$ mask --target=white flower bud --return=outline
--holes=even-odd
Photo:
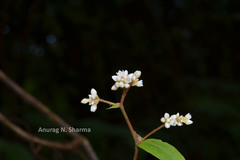
[[[83,99],[82,99],[81,103],[85,104],[89,102],[89,99],[85,98]]]
[[[187,119],[191,119],[192,117],[190,113],[186,114],[185,116]]]
[[[124,83],[122,82],[120,82],[119,85],[119,87],[123,88],[124,87]]]
[[[168,128],[170,128],[170,124],[169,123],[165,123],[165,127]]]
[[[167,113],[165,113],[164,116],[165,119],[169,118],[169,114]]]
[[[188,120],[184,123],[187,125],[189,125],[193,123],[193,122],[194,121]]]
[[[134,74],[136,78],[136,79],[140,77],[141,75],[141,71],[138,71],[138,70],[134,72]]]
[[[92,105],[90,109],[91,112],[95,112],[97,108],[97,106]]]
[[[91,94],[94,95],[98,94],[97,93],[95,89],[93,87],[91,90]]]
[[[112,78],[115,82],[116,81],[118,80],[118,76],[112,76]]]
[[[161,122],[165,123],[163,122],[165,122],[165,118],[162,117],[161,120]]]
[[[117,90],[118,89],[114,84],[111,88],[111,90]]]
[[[129,88],[131,86],[129,84],[125,84],[125,88]]]

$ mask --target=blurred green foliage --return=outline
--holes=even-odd
[[[31,154],[27,148],[22,145],[16,143],[12,143],[6,142],[2,140],[0,140],[0,153],[1,159],[14,160],[19,159],[20,156],[22,160],[23,159],[28,160],[33,160],[33,156],[32,158]]]
[[[82,98],[86,97],[92,87],[96,89],[101,98],[116,101],[120,100],[120,91],[114,93],[110,89],[113,83],[110,76],[120,69],[127,69],[131,72],[141,69],[144,88],[132,88],[127,97],[125,106],[133,125],[142,136],[155,127],[159,125],[161,116],[166,112],[173,114],[179,112],[183,114],[190,112],[193,117],[194,125],[164,129],[152,136],[170,143],[174,146],[188,159],[200,160],[205,159],[220,160],[224,159],[235,160],[240,159],[240,108],[240,83],[239,79],[240,57],[240,31],[240,1],[236,0],[229,1],[225,0],[208,1],[188,0],[147,0],[143,1],[131,0],[92,1],[82,0],[60,0],[56,1],[32,0],[17,0],[13,1],[1,0],[0,5],[0,68],[4,71],[26,90],[32,94],[75,127],[88,127],[92,129],[92,133],[85,133],[100,158],[105,160],[112,159],[119,160],[132,158],[134,148],[130,133],[119,110],[105,110],[106,105],[100,104],[96,113],[90,113],[88,106],[79,103]],[[48,121],[43,115],[26,104],[10,90],[0,83],[0,110],[11,120],[19,125],[24,129],[38,136],[53,140],[67,140],[66,135],[44,134],[38,134],[37,130],[39,126],[56,126],[52,122]],[[45,148],[37,155],[33,154],[30,145],[1,124],[0,129],[1,146],[6,145],[16,147],[27,157],[25,159],[49,159],[59,159],[56,154],[65,159],[76,158],[73,153],[52,151],[52,149]],[[17,154],[16,149],[4,148],[0,152],[7,160],[14,159],[10,153]],[[139,159],[149,159],[154,157],[141,151]]]

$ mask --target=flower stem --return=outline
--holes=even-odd
[[[164,127],[164,124],[161,125],[155,129],[153,130],[144,137],[141,139],[141,143],[143,141],[150,136],[159,130]]]
[[[135,147],[135,151],[134,155],[133,160],[137,160],[138,154],[139,149],[137,145]]]
[[[124,106],[120,106],[120,108],[125,119],[130,130],[135,142],[137,142],[136,133],[133,128],[129,119],[124,108]]]
[[[124,90],[121,98],[120,105],[121,106],[119,106],[124,117],[129,128],[135,142],[136,143],[138,143],[137,135],[135,131],[132,126],[132,125],[130,121],[123,105],[126,95],[129,89],[129,88],[125,90]]]
[[[109,104],[113,106],[119,106],[119,103],[115,103],[102,99],[99,98],[99,101],[105,103]]]

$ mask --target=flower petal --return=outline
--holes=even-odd
[[[93,105],[92,105],[90,109],[91,112],[95,112],[97,108],[97,106]]]
[[[176,115],[172,115],[171,118],[172,119],[176,119],[177,116]]]
[[[189,125],[193,123],[193,121],[189,120],[185,123],[185,124]]]
[[[82,99],[81,103],[85,104],[89,102],[89,99],[85,98],[83,99]]]
[[[126,69],[124,72],[124,76],[125,78],[128,74],[128,71]]]
[[[164,118],[169,118],[169,114],[167,113],[165,113],[164,116]]]
[[[165,123],[163,122],[165,122],[165,118],[163,116],[161,119],[161,122]]]
[[[170,124],[169,123],[165,123],[165,127],[168,128],[170,128]]]
[[[138,70],[134,72],[134,74],[136,78],[136,79],[140,77],[141,75],[141,71],[138,71]]]
[[[117,90],[118,88],[118,86],[117,88],[114,84],[111,88],[111,90]]]
[[[122,82],[120,82],[119,85],[119,87],[123,88],[124,87],[124,83]]]
[[[116,81],[118,80],[118,76],[112,76],[112,78],[115,82]]]
[[[125,84],[125,88],[129,88],[131,86],[129,84]]]
[[[142,87],[143,85],[143,81],[141,80],[137,82],[137,87]]]
[[[191,119],[192,117],[190,113],[186,114],[185,116],[187,119]]]
[[[91,95],[97,95],[97,91],[93,88],[91,90]]]

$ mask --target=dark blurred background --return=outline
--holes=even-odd
[[[95,88],[101,98],[118,102],[122,91],[111,91],[111,87],[114,83],[111,78],[118,70],[126,69],[130,72],[141,69],[144,87],[131,89],[125,101],[125,106],[133,125],[138,133],[143,136],[161,123],[160,119],[166,112],[173,114],[179,112],[184,115],[189,112],[193,115],[193,125],[160,130],[152,136],[172,144],[184,155],[187,160],[240,160],[240,154],[240,81],[239,71],[240,65],[240,0],[217,0],[213,1],[199,0],[115,0],[108,1],[92,0],[54,0],[50,1],[40,0],[0,0],[0,68],[27,91],[36,97],[73,126],[91,128],[92,133],[83,133],[89,140],[101,160],[115,160],[132,159],[134,148],[133,140],[125,122],[119,110],[104,110],[108,106],[100,103],[96,112],[91,114],[89,105],[80,104],[81,99],[87,97],[91,88]],[[63,141],[69,138],[65,134],[43,133],[37,133],[38,127],[53,127],[57,125],[46,119],[44,115],[27,104],[1,82],[0,87],[0,111],[11,120],[28,132],[46,139]],[[34,153],[30,144],[1,124],[0,129],[0,159],[12,160],[19,159],[20,155],[26,160],[31,159],[77,159],[75,154],[65,151],[60,151],[44,147],[38,154]],[[155,158],[141,150],[139,160],[153,159]]]

